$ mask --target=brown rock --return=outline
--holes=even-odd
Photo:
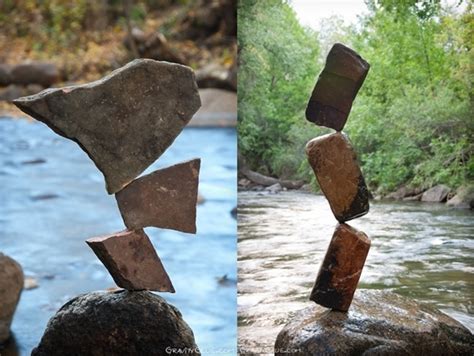
[[[474,354],[474,337],[468,329],[452,318],[428,305],[421,304],[392,292],[376,290],[358,290],[355,295],[353,305],[347,313],[328,310],[316,304],[292,314],[290,319],[278,336],[275,345],[275,355],[280,356],[334,355],[397,356],[451,355],[456,356]]]
[[[10,338],[10,328],[15,311],[23,288],[24,278],[22,268],[18,262],[0,252],[0,345]]]
[[[369,70],[370,66],[361,56],[351,49],[337,42],[331,49],[327,57],[325,67],[320,75],[313,91],[306,110],[306,119],[319,125],[332,128],[338,131],[342,130],[352,107],[352,103],[364,81]]]
[[[308,156],[308,160],[314,171],[322,191],[328,200],[331,208],[337,220],[342,222],[356,218],[366,214],[369,210],[369,194],[363,177],[358,164],[356,154],[349,140],[345,134],[340,132],[318,137],[308,142],[306,146],[306,152]]]
[[[135,180],[115,195],[123,219],[128,229],[138,229],[149,226],[172,229],[190,233],[196,233],[196,210],[200,164],[200,158],[185,162],[159,170]]]
[[[120,190],[140,174],[168,148],[186,125],[200,105],[200,101],[193,72],[190,68],[181,65],[145,59],[137,59],[97,81],[87,84],[47,90],[35,95],[18,99],[13,102],[23,111],[46,124],[57,133],[76,142],[89,156],[104,175],[108,192],[112,194]]]
[[[155,250],[148,237],[143,230],[130,231],[126,230],[125,231],[110,235],[91,238],[85,241],[91,248],[107,269],[118,286],[130,290],[151,290],[163,292],[175,292],[174,288]]]
[[[358,231],[347,224],[340,224],[336,228],[319,272],[310,297],[311,300],[323,306],[340,311],[347,311],[351,304],[371,243],[367,236],[362,232]]]

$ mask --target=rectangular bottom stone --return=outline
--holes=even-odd
[[[346,312],[349,308],[361,274],[371,243],[367,236],[362,232],[357,230],[346,224],[339,224],[336,228],[327,251],[309,299],[321,305],[336,310]]]

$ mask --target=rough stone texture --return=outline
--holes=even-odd
[[[0,254],[0,345],[10,338],[10,328],[16,307],[20,298],[21,292],[23,288],[24,280],[23,272],[21,266],[13,259],[1,253]]]
[[[421,201],[426,202],[442,202],[446,201],[447,197],[451,190],[450,188],[444,185],[437,185],[425,191],[421,197]]]
[[[474,209],[474,186],[461,186],[457,191],[455,196],[447,201],[447,205],[457,208],[466,209]]]
[[[419,304],[414,301],[389,292],[369,290],[357,290],[353,304],[348,313],[331,311],[320,306],[314,305],[298,312],[278,335],[275,346],[276,350],[293,349],[298,351],[290,355],[391,355],[396,356],[403,355],[412,356],[431,355],[474,355],[474,337],[468,330],[455,320],[432,308]],[[276,355],[286,355],[277,351]]]
[[[28,63],[24,63],[16,65],[11,69],[11,82],[14,84],[20,84],[24,85],[31,84],[38,84],[43,86],[48,87],[57,82],[60,78],[59,72],[57,68],[53,63],[35,62]]]
[[[143,230],[138,230],[134,231],[125,231],[106,236],[90,238],[86,242],[105,266],[110,273],[117,285],[128,290],[154,290],[164,292],[175,292],[174,288],[155,250],[148,237]]]
[[[57,133],[76,142],[90,157],[105,177],[108,192],[112,194],[120,190],[140,174],[164,152],[172,143],[189,121],[200,105],[200,101],[193,72],[190,68],[181,65],[147,59],[137,59],[114,71],[100,80],[87,84],[55,89],[49,89],[35,95],[18,99],[13,102],[24,112],[45,123]]]
[[[67,302],[50,320],[39,345],[33,350],[32,355],[37,356],[87,355],[95,356],[110,355],[124,356],[129,355],[167,355],[167,348],[182,349],[188,349],[187,353],[182,352],[179,354],[194,355],[201,355],[194,341],[193,332],[183,319],[178,309],[168,303],[162,298],[149,292],[131,292],[122,290],[113,292],[97,292],[81,295]]]
[[[152,173],[139,178],[135,180],[122,190],[116,194],[116,199],[125,224],[130,229],[139,229],[150,226],[177,230],[189,233],[196,233],[196,209],[198,190],[200,163],[200,159],[194,159],[162,169],[157,170]]]
[[[339,222],[344,222],[366,214],[369,210],[369,194],[357,160],[356,154],[349,140],[345,134],[340,132],[318,137],[308,142],[306,146],[306,151],[309,162],[313,169],[322,191],[326,197],[335,216]]]
[[[319,304],[326,307],[341,311],[347,311],[349,308],[370,248],[371,243],[367,236],[362,232],[357,230],[346,224],[340,224],[336,228],[317,277],[315,284],[311,293],[310,299]]]
[[[331,49],[327,57],[325,67],[320,74],[308,104],[306,111],[306,116],[307,120],[320,125],[332,128],[338,131],[342,130],[352,107],[352,103],[364,81],[369,70],[370,66],[361,56],[351,49],[337,42]]]

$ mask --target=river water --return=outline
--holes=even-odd
[[[337,222],[334,217],[325,198],[311,193],[293,192],[283,192],[279,194],[268,194],[253,192],[239,192],[238,273],[238,307],[239,347],[250,352],[264,354],[273,354],[273,345],[278,333],[295,312],[310,305],[309,294]],[[473,211],[452,209],[442,204],[429,204],[417,202],[374,202],[371,205],[369,214],[348,223],[354,227],[366,233],[373,242],[359,284],[359,288],[387,289],[436,307],[474,331],[474,215]]]
[[[1,118],[0,124],[0,251],[16,259],[23,267],[25,275],[34,277],[40,283],[38,288],[23,291],[12,326],[14,341],[1,351],[0,355],[29,355],[33,347],[37,345],[49,319],[66,301],[82,293],[114,287],[112,278],[84,241],[89,237],[116,232],[125,229],[114,198],[106,194],[102,175],[76,144],[55,134],[43,124],[26,120]],[[236,342],[236,220],[230,215],[237,202],[236,179],[236,129],[186,128],[166,152],[147,172],[196,157],[202,158],[199,191],[206,201],[197,210],[197,235],[153,228],[146,229],[176,289],[176,294],[160,293],[164,298],[180,309],[185,320],[193,329],[197,344],[205,355],[212,355],[217,348],[225,355],[235,354]]]

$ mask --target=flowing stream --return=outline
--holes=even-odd
[[[1,356],[14,355],[28,355],[38,343],[49,319],[68,300],[82,293],[114,287],[114,283],[108,272],[84,241],[89,237],[116,232],[125,229],[114,198],[107,194],[102,175],[81,149],[73,142],[58,136],[43,124],[22,119],[1,118],[0,124],[0,251],[16,259],[23,267],[25,275],[33,277],[40,285],[36,288],[23,291],[12,326],[14,339],[0,352]],[[184,319],[193,329],[197,344],[207,356],[216,348],[224,350],[223,354],[235,354],[236,324],[236,221],[231,212],[237,202],[236,179],[236,129],[186,128],[163,156],[149,168],[147,172],[196,157],[202,158],[199,191],[206,201],[197,210],[197,235],[153,228],[146,229],[176,289],[176,294],[159,294],[182,311]]]
[[[239,348],[258,354],[273,354],[273,345],[278,333],[295,312],[310,305],[308,297],[337,222],[334,218],[327,202],[323,196],[299,192],[283,192],[279,194],[268,194],[253,192],[239,192],[238,271],[238,306]],[[430,204],[418,202],[378,202],[372,201],[369,215],[347,222],[368,235],[372,243],[358,288],[387,289],[439,308],[474,332],[474,212],[467,210],[457,210],[441,204]]]

